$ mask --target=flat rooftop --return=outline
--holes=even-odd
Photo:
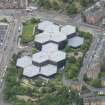
[[[53,22],[47,21],[43,21],[38,24],[38,29],[43,31],[51,25],[53,24]]]
[[[59,62],[66,59],[66,53],[62,51],[56,51],[52,53],[50,57],[50,60],[57,63],[58,62]]]
[[[35,36],[35,40],[33,41],[37,42],[42,43],[42,44],[49,41],[53,41],[58,43],[67,39],[67,38],[63,33],[59,32],[54,33],[52,34],[53,33],[44,32]]]
[[[44,31],[49,33],[53,33],[52,34],[60,31],[60,26],[53,24],[51,25],[50,25],[47,27],[46,27]]]
[[[41,67],[40,67],[32,65],[27,67],[23,69],[23,75],[30,78],[41,75],[48,77],[54,75],[57,71],[57,66],[49,64],[46,65]]]
[[[57,73],[57,66],[49,64],[48,65],[42,66],[41,69],[40,74],[45,76],[48,77],[53,75]]]
[[[29,66],[32,65],[32,58],[28,56],[23,56],[25,57],[18,58],[17,61],[16,66],[19,67],[24,68]]]
[[[42,51],[48,53],[48,52],[57,51],[58,49],[58,44],[56,44],[51,42],[49,43],[48,43],[42,46]]]
[[[70,25],[66,25],[62,27],[61,30],[62,33],[68,36],[69,35],[70,35],[76,32],[76,27]]]
[[[38,30],[45,31],[51,33],[59,32],[60,26],[53,23],[54,22],[48,21],[43,21],[39,23],[38,26]]]
[[[58,51],[46,52],[42,51],[37,53],[33,55],[32,60],[32,61],[40,64],[49,60],[50,61],[52,61],[56,63],[66,59],[66,53],[62,51],[56,50]]]
[[[39,75],[39,67],[38,66],[30,65],[32,66],[27,66],[29,67],[24,68],[23,73],[23,75],[31,78],[35,76]]]
[[[81,46],[84,42],[84,38],[77,36],[74,37],[69,39],[68,42],[68,46],[74,47],[75,48]]]
[[[57,32],[53,34],[51,40],[58,43],[62,41],[67,40],[67,37],[61,32]]]
[[[42,32],[44,33],[41,33],[35,36],[35,41],[34,39],[35,42],[44,43],[49,41],[50,39],[50,34],[46,32]]]
[[[32,59],[33,63],[34,62],[40,63],[39,64],[44,62],[48,60],[48,55],[44,52],[43,51],[33,54]]]

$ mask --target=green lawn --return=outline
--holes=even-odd
[[[21,43],[24,44],[29,42],[33,40],[34,38],[33,31],[35,24],[30,22],[31,21],[27,21],[24,25],[23,23],[23,31],[21,37]]]

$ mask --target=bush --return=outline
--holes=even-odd
[[[97,88],[101,88],[102,87],[101,82],[101,80],[97,79],[93,79],[95,80],[90,80],[89,83],[90,85]]]
[[[69,4],[69,5],[66,9],[68,15],[72,15],[77,13],[77,9],[75,3],[71,3],[73,4]]]
[[[32,24],[35,24],[40,22],[40,19],[31,18],[33,19],[30,20]]]
[[[8,23],[8,20],[6,18],[2,18],[4,19],[0,20],[1,22]]]
[[[52,95],[49,94],[45,96],[43,100],[40,100],[39,105],[74,105],[72,104],[79,105],[83,105],[83,101],[82,100],[76,92],[72,91],[70,93],[67,91],[70,91],[66,88],[63,87],[59,89],[57,93],[58,94],[50,94]]]
[[[52,8],[55,10],[59,10],[59,8],[60,8],[58,3],[55,1],[54,1],[52,5]]]
[[[68,54],[69,56],[69,53],[73,53],[74,55],[74,56],[70,57],[68,56],[66,65],[65,66],[65,73],[67,78],[70,79],[75,79],[77,76],[81,66],[82,66],[83,58],[85,54],[89,48],[92,40],[92,34],[91,34],[87,32],[79,31],[78,29],[79,35],[79,36],[84,38],[84,44],[80,46],[80,47],[75,49],[74,47],[74,49],[70,47],[66,46],[67,47],[63,50],[66,51]],[[79,50],[82,54],[83,52],[83,56],[78,58],[78,59],[75,58],[75,55],[79,55],[78,54]]]

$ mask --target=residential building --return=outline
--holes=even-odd
[[[94,54],[89,58],[91,59],[89,59],[91,63],[89,64],[88,65],[87,69],[88,69],[86,73],[88,78],[96,79],[101,71],[101,67],[103,63],[104,58],[104,54],[105,44],[104,46],[105,39],[103,38],[99,43],[98,45],[97,43],[97,46],[94,52],[91,52]]]
[[[0,8],[11,9],[15,9],[26,8],[26,7],[28,4],[28,0],[0,0]]]
[[[92,97],[89,97],[83,98],[83,101],[84,105],[105,105],[105,97],[103,96],[96,96]]]
[[[83,12],[83,14],[87,23],[91,24],[95,24],[100,20],[105,17],[105,5],[102,4],[105,4],[105,1],[103,0],[96,2],[96,4],[95,4],[89,8],[85,10],[87,11]]]

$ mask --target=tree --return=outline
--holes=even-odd
[[[95,0],[80,0],[81,4],[83,7],[87,7],[91,4],[94,4]]]
[[[69,60],[68,59],[69,63],[76,63],[76,58],[73,56],[71,56]]]
[[[2,22],[8,23],[8,20],[6,18],[2,18],[4,19],[0,20]]]
[[[44,1],[43,6],[41,6],[45,9],[50,9],[51,7],[51,3],[50,5],[49,0],[45,0],[47,1],[41,0]]]
[[[31,20],[30,20],[32,24],[39,23],[40,21],[40,19],[31,18]]]
[[[55,10],[59,10],[59,5],[55,0],[52,5],[52,8]]]
[[[69,4],[67,8],[66,7],[67,13],[68,15],[72,15],[77,13],[77,9],[75,3],[71,3],[73,4]]]
[[[69,92],[69,90],[67,88],[63,87],[58,90],[56,91],[59,91],[55,94],[50,94],[52,95],[48,94],[49,95],[45,96],[43,100],[40,100],[39,105],[73,105],[73,103],[76,105],[83,105],[83,101],[82,100],[77,93],[71,90],[71,92]]]
[[[99,88],[101,87],[101,81],[98,79],[93,79],[95,80],[91,80],[90,79],[89,84],[94,87]]]

